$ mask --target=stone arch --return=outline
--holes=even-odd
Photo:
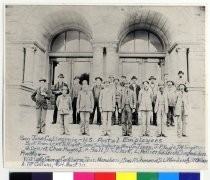
[[[132,13],[130,13],[121,26],[118,35],[119,45],[120,47],[121,42],[129,32],[140,29],[149,31],[153,33],[160,39],[164,46],[164,48],[165,50],[170,49],[169,48],[171,44],[171,33],[169,20],[162,14],[153,10],[148,10],[143,9]]]

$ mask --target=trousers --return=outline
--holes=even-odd
[[[47,110],[41,107],[37,109],[36,110],[37,124],[37,133],[45,133],[46,119]]]
[[[86,112],[82,111],[80,113],[80,132],[81,134],[85,134],[89,135],[89,124],[90,112]]]

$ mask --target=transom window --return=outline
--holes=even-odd
[[[54,52],[92,52],[92,46],[90,42],[90,38],[84,33],[80,31],[76,30],[68,30],[70,31],[66,31],[56,36],[53,40],[51,47],[51,51]]]
[[[131,32],[122,40],[120,48],[120,52],[133,53],[145,53],[162,52],[164,51],[164,47],[162,42],[161,41],[156,35],[151,32],[144,30],[136,30]]]

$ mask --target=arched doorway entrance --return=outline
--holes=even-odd
[[[149,77],[153,75],[158,79],[156,80],[162,80],[165,69],[164,71],[164,63],[166,54],[165,50],[165,46],[164,43],[158,35],[148,30],[142,29],[138,29],[128,32],[121,40],[119,46],[120,69],[120,74],[126,75],[129,79],[134,75],[139,78],[138,79],[139,84],[140,83],[145,80],[148,80]]]
[[[65,80],[71,88],[75,75],[76,76],[83,76],[84,78],[84,74],[88,77],[87,81],[89,81],[91,69],[91,63],[93,56],[92,48],[92,44],[90,42],[91,36],[90,38],[87,34],[80,30],[74,29],[70,29],[72,30],[67,30],[56,35],[54,37],[51,42],[49,49],[49,53],[50,65],[51,66],[50,71],[50,80],[51,84],[53,84],[57,81],[57,77],[60,73],[64,74]]]

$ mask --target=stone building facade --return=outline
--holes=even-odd
[[[192,108],[198,108],[203,107],[204,113],[205,98],[205,7],[192,7],[180,6],[178,7],[146,6],[43,6],[23,6],[7,5],[5,11],[5,101],[7,106],[5,114],[10,120],[16,116],[9,113],[13,108],[24,114],[30,111],[34,104],[31,100],[30,96],[35,87],[37,86],[38,78],[46,76],[49,86],[56,82],[57,73],[64,73],[66,82],[71,86],[73,77],[82,73],[89,73],[91,84],[97,75],[105,78],[109,75],[120,76],[124,74],[130,78],[133,74],[138,77],[138,83],[140,83],[151,75],[155,75],[159,80],[163,78],[163,73],[169,73],[170,79],[176,80],[178,71],[181,70],[185,72],[185,77],[189,82],[189,92],[191,97],[200,97],[197,99],[192,98]]]

